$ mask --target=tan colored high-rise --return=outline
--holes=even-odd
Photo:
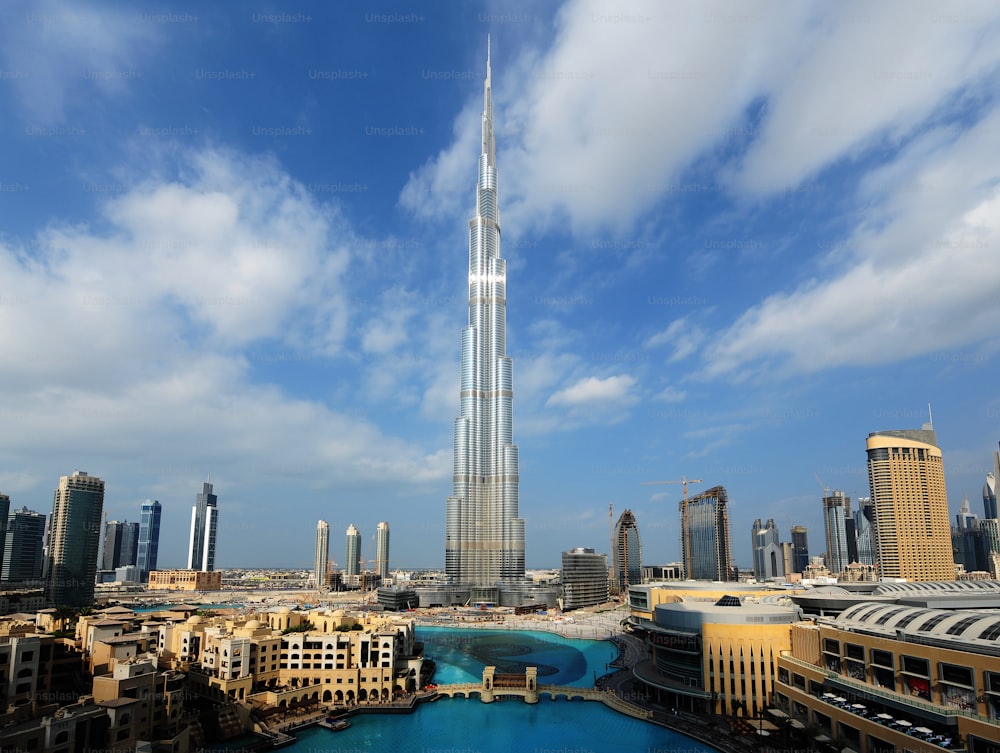
[[[900,430],[873,432],[867,439],[868,466],[878,566],[881,578],[901,578],[911,581],[955,581],[955,567],[950,534],[950,524],[941,450],[936,443],[936,434],[931,428],[919,430]]]

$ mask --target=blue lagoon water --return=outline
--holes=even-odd
[[[298,742],[282,750],[300,753],[383,751],[387,753],[507,753],[518,750],[527,753],[667,753],[672,750],[687,753],[713,753],[713,749],[669,730],[625,716],[595,702],[549,700],[546,695],[534,706],[514,698],[483,705],[478,699],[443,699],[420,705],[412,715],[354,715],[349,729],[337,733],[316,727],[296,733]],[[417,627],[417,638],[425,643],[425,655],[437,663],[434,683],[480,682],[484,665],[496,666],[500,672],[519,672],[526,666],[539,667],[539,683],[592,687],[594,675],[604,675],[606,664],[617,656],[617,650],[611,642],[568,639],[551,633]]]

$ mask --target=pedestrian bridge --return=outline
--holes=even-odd
[[[440,696],[470,698],[478,695],[481,702],[491,703],[501,697],[521,697],[528,703],[537,703],[540,697],[546,695],[553,700],[564,698],[568,700],[599,701],[612,708],[640,719],[649,719],[652,715],[651,711],[621,699],[613,691],[579,687],[537,684],[537,668],[528,666],[524,674],[497,673],[494,667],[485,667],[483,673],[482,683],[466,683],[439,685],[435,689]]]

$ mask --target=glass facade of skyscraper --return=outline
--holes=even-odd
[[[823,497],[824,520],[827,546],[826,551],[826,566],[831,575],[835,576],[843,571],[851,561],[848,554],[847,522],[849,515],[850,498],[839,490],[834,490],[831,495]]]
[[[196,504],[192,509],[192,518],[189,544],[188,569],[207,571],[214,571],[218,515],[217,496],[213,492],[213,484],[205,482],[201,493],[196,496]]]
[[[157,500],[146,500],[141,507],[139,527],[139,536],[136,563],[139,569],[141,581],[145,582],[148,578],[149,573],[157,568],[158,546],[160,527],[161,505]]]
[[[454,453],[453,492],[446,502],[445,570],[454,582],[472,587],[474,600],[496,601],[500,582],[524,579],[524,521],[518,514],[519,459],[512,431],[513,397],[513,366],[506,352],[506,262],[500,255],[500,232],[498,202],[498,179],[493,128],[490,60],[487,54],[482,121],[482,143],[476,191],[476,213],[469,223],[468,322],[461,335],[460,414],[454,425]]]
[[[46,597],[54,606],[91,606],[93,602],[104,495],[104,481],[77,470],[73,475],[62,477],[54,496],[46,574]]]
[[[697,580],[727,581],[733,579],[735,574],[732,567],[726,491],[724,487],[717,486],[689,500],[680,502],[682,557],[687,578]]]

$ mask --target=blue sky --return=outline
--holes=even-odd
[[[508,259],[508,351],[515,363],[515,426],[529,567],[558,566],[559,552],[578,545],[608,550],[608,506],[635,511],[647,563],[677,560],[679,486],[643,487],[642,482],[696,478],[728,488],[734,554],[749,567],[751,521],[773,516],[785,540],[792,524],[808,525],[812,553],[822,552],[821,485],[866,496],[865,437],[875,430],[921,427],[932,404],[953,513],[967,493],[975,511],[1000,433],[997,355],[1000,318],[1000,10],[992,2],[804,2],[324,3],[286,2],[100,4],[81,2],[6,2],[0,25],[0,375],[0,488],[13,502],[48,514],[58,477],[80,468],[105,479],[108,516],[135,520],[145,497],[164,505],[160,566],[183,565],[192,503],[209,473],[220,499],[219,566],[309,566],[317,519],[331,522],[332,557],[343,560],[343,530],[357,524],[371,559],[376,522],[390,522],[393,566],[442,567],[444,502],[451,489],[451,427],[458,410],[459,336],[466,319],[467,223],[473,212],[486,37],[491,34],[504,258]]]

